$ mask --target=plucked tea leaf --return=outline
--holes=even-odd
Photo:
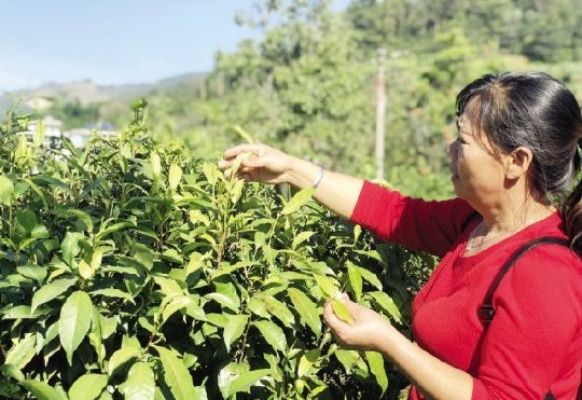
[[[340,319],[350,325],[354,325],[354,320],[346,306],[340,299],[333,299],[331,303],[331,305],[335,315]]]
[[[254,143],[255,141],[247,132],[238,125],[234,125],[232,128],[238,135],[249,143]]]
[[[333,279],[327,276],[323,275],[314,275],[314,279],[315,279],[318,286],[321,291],[326,299],[334,299],[339,291],[336,283]]]

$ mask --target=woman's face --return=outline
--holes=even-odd
[[[458,138],[449,145],[448,151],[450,158],[451,177],[456,195],[466,200],[474,206],[481,204],[487,204],[496,200],[504,189],[505,178],[504,169],[500,157],[494,150],[493,146],[485,135],[473,127],[465,111],[457,121],[458,129]]]

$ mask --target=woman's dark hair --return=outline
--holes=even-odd
[[[499,151],[508,154],[520,146],[526,147],[532,151],[533,158],[529,182],[534,194],[546,198],[551,194],[559,203],[566,230],[571,240],[573,249],[582,250],[582,243],[577,243],[582,234],[582,181],[577,184],[568,196],[572,182],[578,175],[581,165],[579,150],[579,143],[582,136],[582,116],[580,107],[574,95],[560,82],[546,73],[532,72],[506,72],[497,74],[488,74],[470,83],[457,95],[456,108],[458,117],[466,111],[472,124],[480,129]]]

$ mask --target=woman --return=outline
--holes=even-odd
[[[582,366],[582,263],[577,253],[582,232],[582,183],[577,183],[571,195],[565,195],[580,169],[579,141],[582,137],[582,118],[577,100],[564,85],[544,73],[503,73],[484,76],[465,87],[457,96],[458,138],[449,146],[450,168],[456,198],[445,201],[426,201],[410,198],[363,180],[331,172],[263,145],[243,145],[227,150],[220,166],[227,170],[237,155],[251,151],[255,156],[244,159],[240,172],[245,179],[273,183],[288,183],[300,188],[316,186],[315,198],[337,214],[369,229],[382,239],[443,257],[441,262],[413,302],[413,331],[416,342],[411,342],[375,312],[343,298],[355,322],[350,326],[335,316],[329,304],[324,308],[324,318],[340,344],[352,348],[378,351],[398,366],[413,383],[410,398],[415,399],[582,399],[579,390]],[[479,318],[479,309],[499,270],[506,263],[512,264],[492,295],[491,306],[495,313],[489,324]],[[549,243],[532,248],[511,263],[507,260],[526,244],[539,237],[552,237],[570,244]]]

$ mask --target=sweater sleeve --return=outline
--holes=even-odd
[[[357,203],[350,220],[355,223],[359,224],[376,234],[380,239],[400,244],[412,250],[422,250],[438,256],[443,256],[451,247],[458,238],[465,224],[473,210],[465,201],[458,198],[444,201],[425,201],[404,196],[396,191],[390,190],[365,180]]]
[[[579,364],[580,349],[573,349],[573,343],[580,347],[580,331],[582,324],[582,274],[579,258],[568,250],[557,246],[543,246],[529,252],[516,262],[504,278],[492,300],[496,314],[485,333],[478,376],[474,378],[473,400],[502,399],[541,399],[548,393],[557,377],[567,373],[561,370],[566,365]],[[574,376],[574,388],[579,384],[579,378]],[[569,363],[564,361],[569,357],[573,360]]]

